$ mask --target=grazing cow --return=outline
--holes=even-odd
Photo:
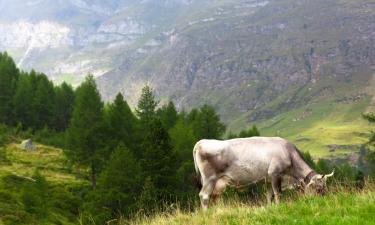
[[[264,180],[267,184],[271,183],[267,189],[267,200],[270,204],[274,196],[275,203],[279,203],[281,191],[281,183],[283,175],[288,175],[300,182],[305,189],[313,190],[322,195],[326,188],[326,181],[328,177],[333,176],[333,173],[326,175],[321,175],[315,172],[303,159],[297,148],[291,143],[284,139],[277,137],[253,137],[249,138],[242,138],[222,141],[220,140],[202,140],[196,143],[193,152],[194,161],[198,179],[201,183],[202,187],[199,194],[201,201],[202,209],[207,210],[210,198],[215,198],[221,194],[227,186],[239,188]]]

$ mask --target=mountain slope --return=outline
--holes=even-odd
[[[248,114],[246,122],[259,121],[276,115],[281,112],[321,100],[336,100],[354,95],[373,95],[364,90],[372,76],[375,64],[375,54],[373,33],[375,29],[373,22],[375,5],[367,1],[302,1],[284,0],[276,1],[218,1],[223,4],[214,5],[195,11],[179,21],[179,26],[166,35],[159,37],[165,42],[156,48],[149,47],[128,56],[122,66],[98,78],[104,95],[110,99],[117,90],[123,91],[132,100],[144,82],[149,82],[162,98],[170,98],[176,101],[181,108],[204,103],[213,104],[218,108],[226,121],[244,113]]]
[[[310,147],[303,144],[309,151],[315,151],[325,156],[330,144],[356,145],[366,138],[367,124],[356,119],[373,104],[375,64],[375,4],[368,0],[240,0],[199,1],[195,0],[148,0],[144,1],[116,0],[95,1],[91,0],[74,0],[64,1],[36,0],[20,1],[0,0],[0,10],[6,13],[0,15],[0,31],[7,31],[0,38],[0,50],[8,50],[16,59],[19,65],[25,69],[33,68],[45,72],[57,82],[64,80],[74,84],[78,84],[87,73],[92,73],[97,77],[103,97],[109,101],[121,90],[131,105],[135,105],[142,87],[147,83],[151,85],[163,101],[172,99],[180,109],[187,109],[206,103],[214,105],[231,131],[238,131],[254,123],[259,124],[264,135],[281,135],[295,141],[302,138],[313,140],[321,144]],[[345,142],[343,138],[333,134],[339,124],[345,127],[345,135],[356,137],[354,142]],[[314,131],[315,127],[332,128],[331,139],[324,138]],[[351,116],[335,115],[335,106]],[[335,124],[329,123],[332,116],[336,116]],[[359,123],[365,127],[360,132]]]

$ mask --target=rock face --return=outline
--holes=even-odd
[[[36,151],[37,149],[35,145],[33,143],[31,139],[29,139],[22,141],[22,142],[20,146],[22,150],[32,151]]]

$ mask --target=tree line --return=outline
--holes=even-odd
[[[73,163],[87,168],[92,188],[86,195],[82,208],[100,222],[123,215],[128,216],[141,210],[145,213],[150,213],[156,210],[162,210],[163,206],[178,202],[183,204],[194,201],[195,193],[193,184],[194,170],[192,158],[192,150],[194,145],[198,140],[206,138],[219,139],[225,134],[226,127],[213,107],[206,105],[191,110],[178,112],[172,100],[163,106],[157,99],[151,87],[145,85],[143,89],[134,113],[120,92],[112,102],[106,103],[102,100],[93,76],[89,75],[76,89],[65,83],[54,85],[45,74],[33,71],[29,72],[20,71],[7,53],[0,53],[0,123],[36,134],[41,134],[40,141],[45,142],[52,133],[57,134],[55,144],[63,148],[68,159]],[[253,127],[239,134],[241,137],[259,135],[257,128]]]

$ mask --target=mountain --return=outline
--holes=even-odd
[[[103,97],[109,101],[121,90],[133,106],[146,82],[151,85],[162,100],[173,99],[181,110],[206,103],[216,106],[231,131],[237,131],[252,123],[258,123],[266,135],[279,135],[298,140],[322,139],[328,135],[331,139],[308,148],[322,148],[339,142],[342,146],[361,143],[364,139],[360,114],[374,106],[375,64],[375,2],[368,0],[220,0],[215,1],[203,0],[63,0],[56,1],[48,0],[0,0],[0,24],[0,50],[6,50],[12,54],[22,68],[43,71],[56,81],[64,80],[76,84],[88,73],[94,74],[97,78]],[[341,134],[336,126],[347,124],[345,132],[337,140],[328,134]],[[344,137],[354,136],[359,138],[348,142]],[[337,115],[337,109],[346,113]],[[319,129],[328,129],[327,133]]]

